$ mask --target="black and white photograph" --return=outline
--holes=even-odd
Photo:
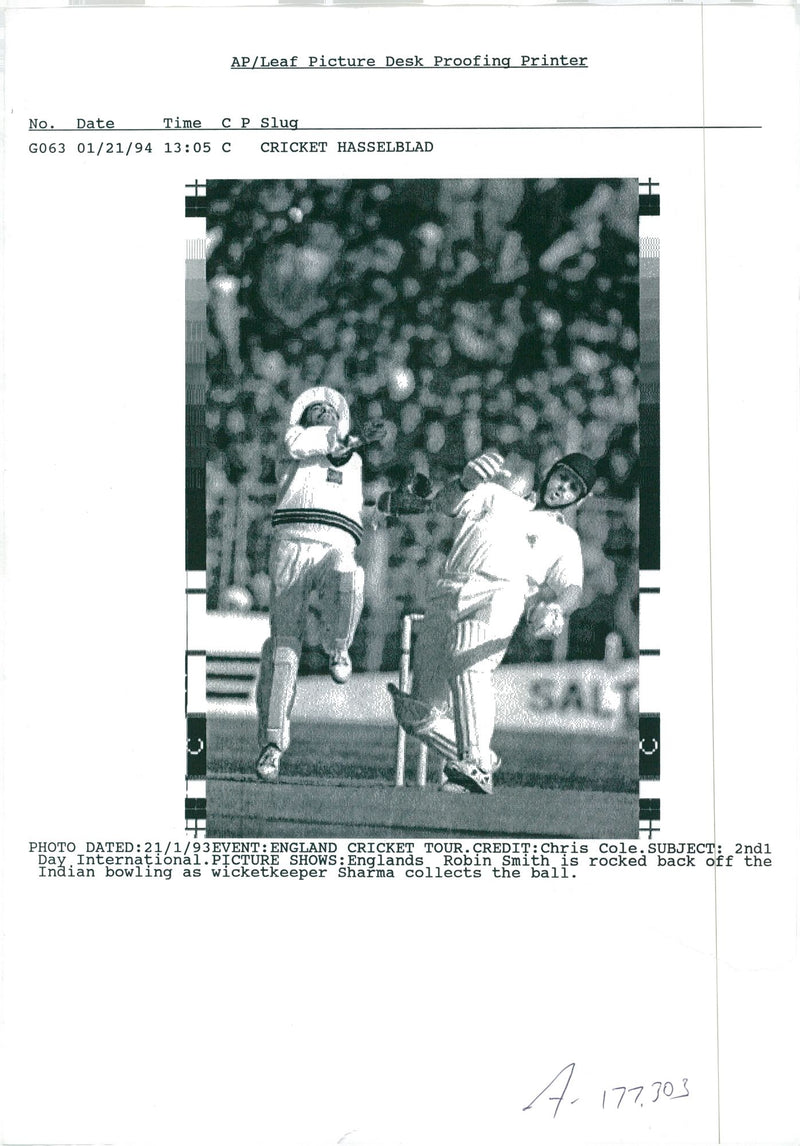
[[[212,836],[479,836],[623,838],[638,834],[639,478],[639,185],[634,179],[372,179],[364,180],[211,181],[205,187],[207,318],[205,352],[208,834]]]

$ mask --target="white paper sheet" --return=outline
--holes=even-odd
[[[670,4],[666,6],[408,7],[12,7],[6,11],[3,456],[4,555],[3,682],[5,1142],[12,1144],[210,1142],[369,1146],[490,1143],[789,1143],[797,1141],[797,524],[798,46],[796,12],[790,6]],[[658,239],[660,301],[661,569],[642,573],[642,644],[661,651],[640,661],[640,711],[660,714],[661,778],[641,781],[640,797],[660,802],[636,839],[585,842],[574,879],[508,878],[434,878],[443,861],[415,841],[430,878],[273,880],[211,877],[213,842],[183,819],[185,798],[206,798],[204,781],[187,783],[184,672],[186,642],[184,329],[187,241],[203,240],[203,220],[184,211],[209,180],[630,179],[660,198],[660,214],[639,216],[640,236]],[[51,876],[81,855],[127,854],[110,843],[198,860],[161,878]],[[339,142],[431,141],[423,153],[342,153]],[[435,65],[435,57],[509,59],[515,66]],[[309,66],[309,57],[375,59],[376,67]],[[326,142],[326,150],[270,153],[263,143]],[[522,57],[585,60],[586,67],[521,65]],[[385,58],[422,59],[424,67],[385,67]],[[646,856],[644,867],[588,862]],[[299,131],[271,127],[272,119],[297,119]],[[691,854],[694,865],[656,865]]]

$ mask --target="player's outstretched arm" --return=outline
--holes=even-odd
[[[460,502],[477,486],[496,477],[503,467],[503,458],[495,451],[489,451],[468,462],[460,476],[448,482],[431,498],[430,481],[423,474],[414,474],[402,487],[383,493],[378,502],[378,509],[389,517],[396,517],[429,513],[452,515],[456,512]]]
[[[465,496],[480,485],[493,480],[500,474],[504,466],[504,459],[496,450],[490,450],[472,459],[467,463],[459,477],[448,483],[438,492],[429,504],[430,511],[452,516],[457,511],[459,504]]]
[[[335,449],[338,443],[336,427],[321,425],[304,427],[299,425],[289,427],[284,437],[284,447],[289,457],[296,460],[303,460],[315,457],[324,457],[330,454],[331,450]]]
[[[358,452],[368,445],[379,444],[385,439],[387,432],[386,423],[381,419],[375,419],[365,424],[360,433],[350,434],[346,440],[336,442],[334,446],[328,453],[329,460],[336,466],[340,466],[350,459],[354,453]]]

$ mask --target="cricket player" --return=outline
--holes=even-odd
[[[496,718],[492,673],[501,663],[523,612],[532,636],[553,637],[562,631],[565,617],[578,606],[584,577],[579,536],[565,521],[561,511],[587,497],[596,481],[595,465],[585,454],[567,454],[548,471],[536,495],[524,470],[509,468],[498,453],[491,451],[468,462],[460,478],[440,491],[428,506],[433,511],[449,513],[457,520],[456,534],[448,556],[430,596],[416,645],[411,696],[391,686],[396,718],[404,729],[444,755],[448,788],[490,794],[499,760],[490,747]]]
[[[317,589],[321,613],[320,632],[333,680],[343,685],[352,673],[349,651],[363,607],[364,574],[354,555],[363,531],[362,461],[357,451],[367,443],[383,441],[386,430],[381,420],[368,423],[361,436],[351,434],[348,403],[337,390],[318,386],[302,393],[293,404],[278,467],[277,504],[272,516],[273,537],[269,569],[271,591],[270,635],[263,647],[257,691],[259,753],[256,762],[256,774],[265,781],[278,779],[281,758],[290,743],[290,719],[311,591]]]

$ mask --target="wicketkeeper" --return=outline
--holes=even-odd
[[[363,531],[362,461],[357,451],[366,444],[383,440],[386,430],[381,420],[368,423],[360,435],[350,434],[350,412],[345,398],[334,389],[319,386],[303,392],[293,404],[279,462],[277,501],[272,517],[273,536],[269,568],[271,590],[270,635],[263,647],[257,691],[259,753],[255,764],[258,777],[270,781],[278,778],[281,756],[289,746],[291,714],[311,592],[317,590],[321,612],[320,631],[332,678],[338,683],[346,683],[352,672],[349,651],[363,607],[364,570],[356,563],[355,550]]]
[[[428,602],[416,645],[411,696],[391,686],[397,722],[408,732],[444,755],[448,787],[490,794],[499,760],[490,747],[495,725],[495,701],[492,674],[501,663],[523,612],[532,637],[555,637],[562,631],[565,617],[578,606],[584,577],[579,537],[559,511],[584,499],[597,481],[594,463],[583,454],[571,454],[557,461],[540,485],[538,500],[529,477],[508,467],[499,453],[490,450],[469,462],[458,480],[442,489],[424,508],[452,515],[458,521],[455,539]],[[395,506],[389,494],[381,507],[389,513],[414,512],[407,495]]]

